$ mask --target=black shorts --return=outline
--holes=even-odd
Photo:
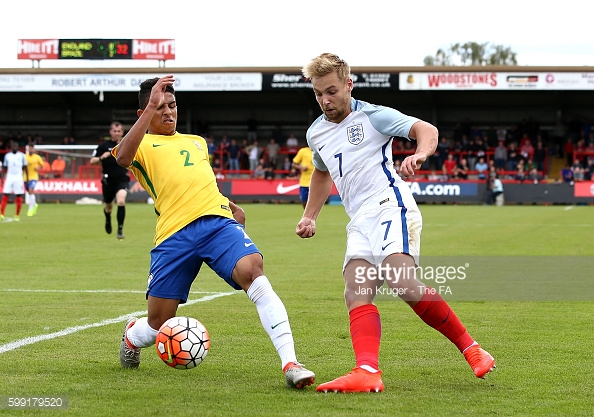
[[[111,184],[110,183],[104,184],[102,186],[103,201],[106,203],[112,203],[114,200],[116,195],[119,190],[124,190],[128,191],[129,187],[129,181],[122,181],[117,183]]]

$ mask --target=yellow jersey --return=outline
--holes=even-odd
[[[294,163],[299,164],[307,168],[307,170],[301,171],[300,179],[299,183],[301,187],[310,187],[311,178],[314,168],[312,160],[313,158],[311,149],[308,147],[302,147],[297,153],[293,160]]]
[[[29,181],[34,180],[39,180],[38,170],[43,167],[43,160],[40,155],[35,153],[31,155],[28,152],[25,156],[27,163],[27,172]],[[25,182],[27,179],[24,175]]]
[[[156,228],[155,245],[159,245],[163,241],[199,217],[211,215],[233,218],[229,205],[229,200],[220,193],[213,170],[210,164],[206,140],[200,136],[176,133],[173,136],[146,134],[140,144],[130,168],[136,178],[153,199],[158,218]],[[112,151],[113,156],[117,155],[118,145]]]

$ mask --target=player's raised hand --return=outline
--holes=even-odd
[[[149,105],[153,105],[158,108],[164,100],[164,96],[165,92],[167,86],[175,84],[175,79],[173,75],[168,75],[159,79],[153,87],[151,93],[149,100]]]
[[[315,220],[307,217],[303,217],[299,222],[296,228],[296,233],[299,237],[304,238],[309,238],[314,236],[316,227],[315,224]]]

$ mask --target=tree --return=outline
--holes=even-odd
[[[467,42],[463,44],[457,43],[450,45],[449,49],[439,49],[434,56],[426,56],[424,59],[424,65],[429,66],[475,66],[498,65],[517,65],[516,53],[512,51],[510,47],[488,43]]]

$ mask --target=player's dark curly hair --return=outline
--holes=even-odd
[[[140,84],[140,90],[138,96],[139,108],[144,110],[148,104],[151,92],[152,89],[159,79],[158,76],[154,78],[148,79]],[[175,91],[172,85],[167,85],[165,91],[175,95]]]

